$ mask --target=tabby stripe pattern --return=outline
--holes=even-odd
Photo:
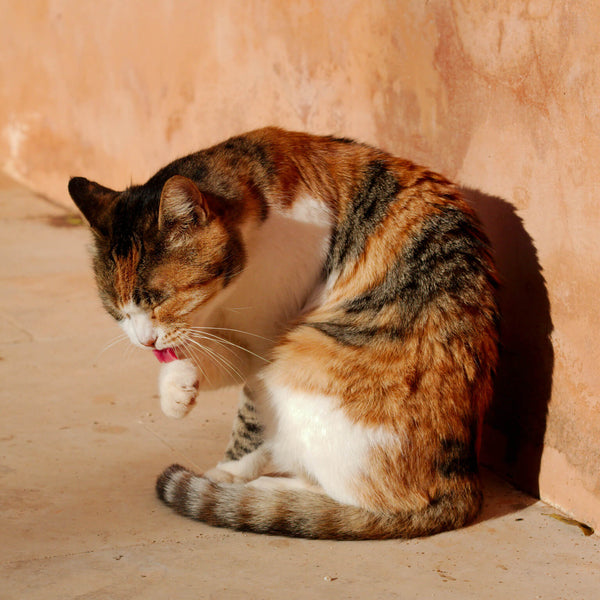
[[[225,460],[236,460],[248,453],[256,449],[263,442],[263,429],[257,418],[252,392],[247,385],[243,390],[242,395],[233,427],[229,444],[225,452]]]

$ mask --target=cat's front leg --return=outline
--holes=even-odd
[[[243,483],[254,480],[270,470],[271,464],[271,457],[270,444],[264,443],[253,451],[241,457],[240,459],[220,462],[217,466],[204,473],[205,478],[217,483]]]
[[[159,378],[159,389],[161,409],[165,415],[174,418],[181,418],[188,414],[188,413],[194,405],[196,397],[198,393],[199,381],[197,369],[189,359],[177,360],[164,364],[161,368]]]

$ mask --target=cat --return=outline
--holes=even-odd
[[[117,192],[80,177],[70,179],[69,192],[93,231],[93,266],[101,301],[136,346],[151,348],[162,364],[159,379],[161,408],[167,416],[181,418],[189,412],[201,391],[244,382],[236,425],[224,460],[201,476],[180,465],[169,466],[157,479],[158,498],[183,515],[217,526],[265,533],[323,539],[371,539],[424,536],[464,526],[475,518],[483,502],[477,460],[484,411],[491,398],[498,348],[497,279],[491,248],[478,220],[453,184],[438,174],[370,146],[346,139],[267,128],[250,132],[169,163],[146,182]]]

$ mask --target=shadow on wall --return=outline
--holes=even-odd
[[[502,315],[500,356],[494,398],[486,419],[481,457],[482,463],[507,476],[514,484],[535,496],[539,496],[539,474],[546,424],[547,410],[551,393],[554,355],[550,337],[553,328],[551,319],[549,298],[534,244],[513,206],[500,198],[490,196],[476,190],[462,188],[463,195],[480,217],[494,248],[501,284],[499,298]]]

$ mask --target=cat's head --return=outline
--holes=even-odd
[[[186,342],[186,330],[190,314],[208,303],[242,271],[245,263],[245,252],[239,231],[218,208],[218,198],[201,192],[193,181],[177,174],[160,185],[133,186],[122,192],[116,192],[79,176],[69,181],[69,193],[87,220],[94,235],[93,267],[101,299],[108,313],[117,320],[134,344],[161,350],[180,346]]]

